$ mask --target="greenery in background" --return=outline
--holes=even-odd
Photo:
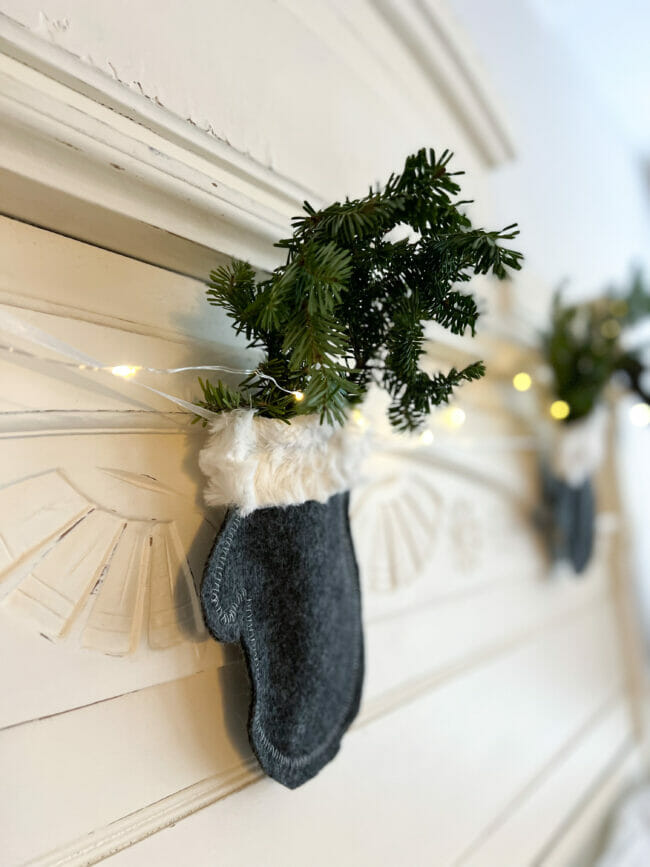
[[[640,273],[634,273],[627,293],[612,292],[601,298],[577,305],[563,305],[559,292],[554,298],[550,331],[544,335],[543,342],[545,355],[552,369],[554,381],[553,386],[556,397],[569,405],[568,421],[585,417],[594,409],[610,379],[619,372],[626,376],[629,387],[646,402],[650,402],[650,394],[644,389],[641,381],[644,368],[641,351],[626,350],[622,344],[621,337],[624,329],[635,324],[650,313],[650,292]]]
[[[520,269],[521,254],[499,244],[518,235],[515,224],[493,232],[475,228],[460,208],[467,203],[458,199],[460,188],[448,166],[452,154],[423,150],[407,158],[402,174],[392,175],[382,190],[372,190],[363,198],[336,202],[317,212],[306,201],[303,214],[293,220],[293,236],[275,245],[286,250],[287,260],[266,279],[258,280],[251,265],[240,260],[211,272],[208,293],[209,303],[223,308],[252,347],[263,349],[266,358],[258,366],[259,373],[272,376],[282,388],[305,395],[300,402],[255,371],[236,388],[201,381],[204,407],[217,412],[251,406],[261,415],[288,421],[297,414],[315,413],[330,423],[343,423],[350,405],[359,402],[373,380],[385,388],[392,398],[389,413],[391,424],[400,429],[416,429],[433,407],[448,400],[457,385],[483,376],[485,367],[478,361],[464,368],[430,376],[419,369],[426,321],[434,320],[455,334],[474,333],[478,312],[473,296],[458,289],[475,275],[491,273],[503,279],[509,269]],[[409,238],[393,241],[387,233],[406,228]]]

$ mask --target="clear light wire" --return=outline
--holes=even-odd
[[[109,372],[121,378],[129,379],[140,371],[156,374],[173,374],[188,371],[208,370],[247,376],[254,374],[273,383],[279,390],[291,395],[299,402],[304,396],[302,392],[289,390],[279,384],[274,377],[257,369],[240,369],[219,365],[192,365],[170,368],[157,368],[124,364],[107,365],[69,345],[54,336],[8,312],[0,310],[0,329],[37,345],[53,350],[67,359],[50,359],[9,344],[0,344],[0,350],[36,360],[55,364],[72,369]],[[209,419],[215,418],[219,414],[135,380],[134,384],[159,395],[204,418]]]

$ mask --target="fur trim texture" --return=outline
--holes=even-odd
[[[297,416],[288,424],[278,420],[260,417],[251,410],[236,410],[221,415],[210,424],[210,438],[198,457],[200,468],[208,479],[204,499],[211,506],[234,505],[244,516],[259,508],[292,505],[312,500],[324,503],[333,495],[349,488],[357,476],[364,449],[362,432],[358,426],[335,427],[321,422],[316,415]]]
[[[607,414],[603,406],[597,406],[586,418],[556,426],[556,437],[553,458],[553,469],[562,480],[577,488],[599,468],[605,455]]]

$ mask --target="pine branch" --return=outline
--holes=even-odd
[[[453,368],[447,374],[437,373],[431,378],[421,371],[412,383],[405,386],[398,395],[394,396],[388,412],[391,423],[399,430],[413,430],[421,425],[434,407],[448,402],[455,388],[463,383],[481,379],[485,373],[485,368],[482,362],[476,362],[459,371]]]
[[[581,304],[565,305],[557,292],[553,300],[550,329],[542,338],[543,351],[552,370],[556,397],[566,402],[570,409],[567,421],[583,418],[593,411],[612,377],[619,371],[625,375],[630,388],[646,401],[649,396],[642,387],[644,364],[636,354],[622,349],[621,338],[624,328],[635,324],[650,313],[650,292],[639,272],[632,275],[628,292],[610,292],[600,297]]]
[[[521,266],[521,254],[502,245],[518,235],[514,225],[493,233],[473,228],[463,209],[457,172],[449,171],[451,153],[423,149],[406,159],[402,173],[392,175],[383,189],[370,190],[365,197],[336,202],[318,211],[305,201],[304,214],[294,219],[292,236],[276,244],[286,251],[286,262],[258,283],[251,265],[236,261],[211,273],[208,294],[209,302],[223,308],[252,346],[264,350],[267,359],[258,369],[272,376],[280,387],[255,373],[239,384],[240,405],[251,405],[259,414],[288,421],[297,414],[315,413],[328,422],[342,423],[350,406],[361,399],[372,380],[381,381],[393,397],[390,422],[403,430],[417,427],[434,405],[447,401],[457,385],[484,374],[479,362],[463,370],[429,376],[420,370],[424,322],[433,319],[456,334],[474,333],[479,312],[472,294],[458,290],[476,274],[491,273],[500,278]],[[218,412],[236,408],[234,392],[203,389],[205,401]],[[393,231],[407,228],[412,237],[393,242]]]
[[[241,408],[246,403],[241,391],[234,389],[219,381],[214,385],[208,381],[204,380],[199,377],[198,379],[204,398],[198,401],[199,405],[213,412],[226,412]],[[207,424],[206,420],[196,416],[191,423],[195,423],[201,419],[203,426]]]

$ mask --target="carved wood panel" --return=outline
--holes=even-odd
[[[5,562],[0,578],[0,587],[6,610],[25,616],[41,634],[51,639],[64,638],[75,641],[83,647],[118,656],[135,652],[143,640],[153,648],[166,648],[185,640],[201,640],[205,635],[197,597],[201,566],[216,531],[200,512],[185,513],[172,520],[138,519],[101,506],[75,489],[61,471],[52,471],[10,484],[0,491],[0,534]],[[120,472],[124,484],[149,490],[167,498],[174,495],[150,477]]]

